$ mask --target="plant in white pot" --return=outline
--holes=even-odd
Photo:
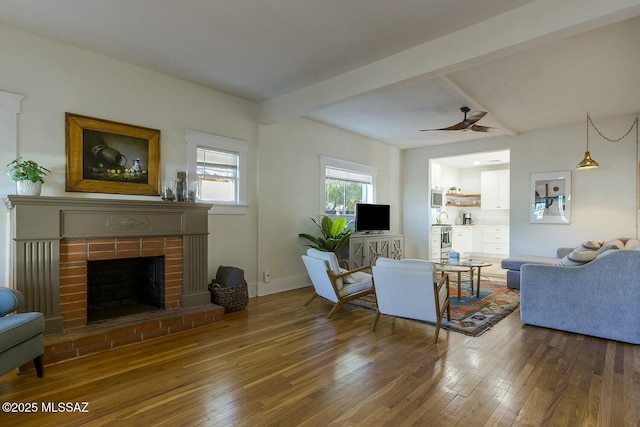
[[[17,193],[20,195],[26,195],[39,196],[41,191],[41,186],[44,181],[44,177],[51,172],[50,170],[31,160],[22,161],[20,156],[6,166],[10,167],[8,174],[12,180],[16,182],[17,188]]]

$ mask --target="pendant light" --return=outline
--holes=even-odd
[[[586,149],[583,160],[577,165],[577,169],[582,169],[582,170],[598,168],[599,167],[599,163],[592,159],[589,150],[589,126],[590,118],[587,112],[586,135]]]

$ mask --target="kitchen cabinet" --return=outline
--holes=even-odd
[[[473,226],[452,226],[452,250],[457,252],[463,257],[468,257],[473,251]]]
[[[482,238],[483,253],[488,255],[505,256],[509,256],[509,227],[503,226],[488,227],[483,227]]]
[[[481,209],[510,209],[510,170],[497,170],[495,171],[487,171],[481,172]]]
[[[382,257],[396,259],[402,259],[404,252],[404,236],[400,235],[382,234],[368,234],[364,235],[352,235],[349,240],[349,262],[352,269],[373,264],[377,258]]]

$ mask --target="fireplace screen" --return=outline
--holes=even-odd
[[[163,309],[165,297],[165,279],[164,256],[107,260],[89,261],[87,267],[87,323],[153,310]]]

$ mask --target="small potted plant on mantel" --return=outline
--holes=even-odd
[[[24,195],[39,196],[41,192],[41,186],[44,182],[44,177],[51,172],[50,170],[31,160],[22,161],[20,156],[6,166],[10,167],[8,174],[12,180],[16,182],[17,190],[17,195]]]

